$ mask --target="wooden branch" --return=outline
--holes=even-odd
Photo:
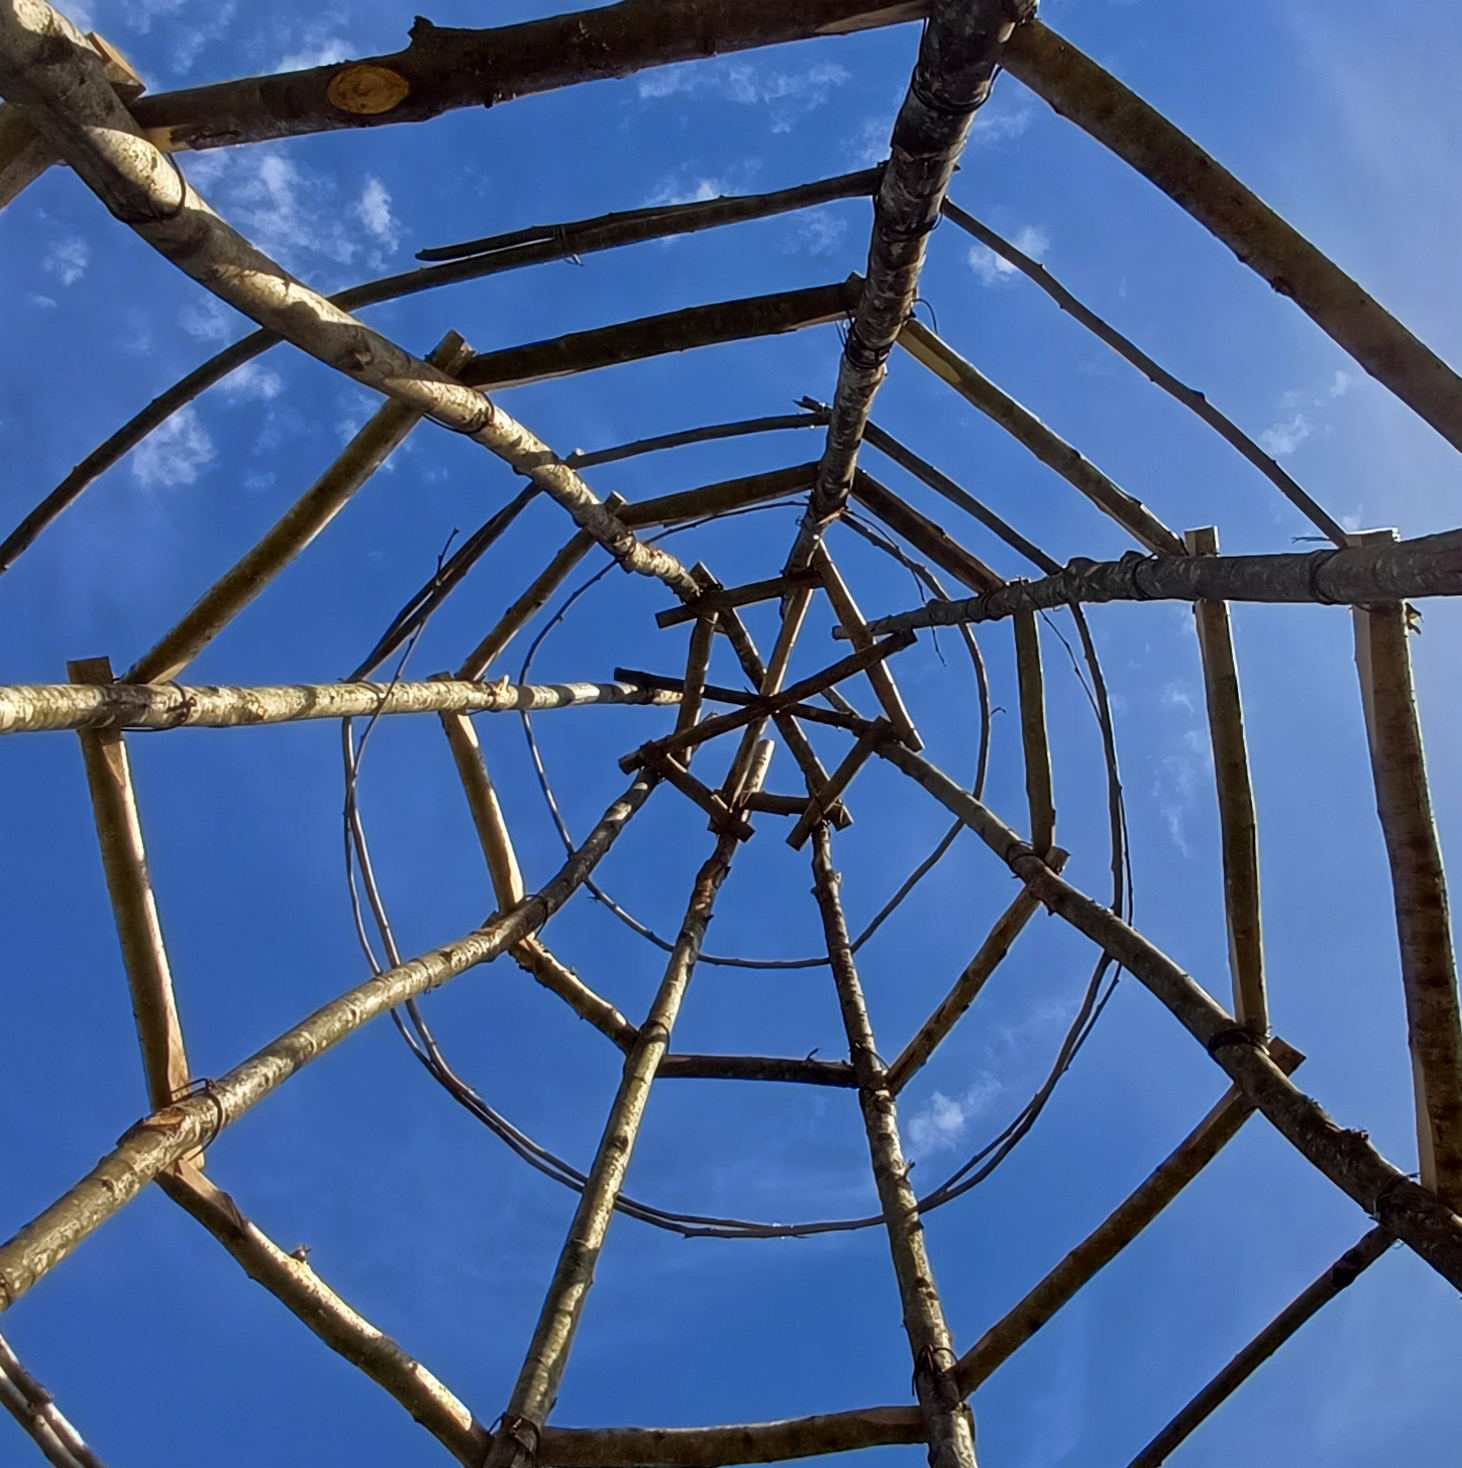
[[[581,241],[598,239],[606,232],[638,232],[646,228],[661,229],[668,222],[677,235],[816,206],[851,197],[872,194],[879,182],[879,166],[760,194],[722,196],[616,212],[576,223],[535,226],[452,245],[418,250],[416,258],[425,261],[443,261],[516,251],[526,245],[556,243],[562,256],[572,258],[582,253]]]
[[[1060,569],[1060,565],[1012,527],[1001,517],[942,472],[870,421],[865,428],[865,438],[868,443],[961,509],[969,513],[1020,554],[1049,573]]]
[[[507,911],[523,899],[526,894],[521,872],[498,798],[473,723],[464,713],[441,714],[442,726],[455,763],[488,870],[498,912]]]
[[[705,1078],[797,1083],[855,1089],[857,1081],[849,1063],[777,1057],[681,1054],[665,1055],[657,1072],[657,1078]]]
[[[962,1392],[972,1393],[1129,1244],[1133,1242],[1202,1171],[1236,1135],[1255,1109],[1253,1101],[1236,1087],[1231,1087],[1196,1127],[1145,1181],[962,1356],[955,1371]],[[1277,1037],[1269,1042],[1270,1057],[1288,1075],[1302,1063],[1305,1057]]]
[[[788,570],[807,565],[828,523],[841,512],[849,497],[862,433],[896,339],[913,312],[929,234],[938,223],[941,206],[976,112],[987,99],[1005,46],[1018,23],[1034,15],[1036,0],[932,0],[909,87],[893,126],[889,157],[877,190],[866,278],[853,321],[847,331],[818,480],[788,563]]]
[[[704,700],[704,687],[714,647],[717,619],[715,609],[710,607],[694,618],[694,625],[689,642],[685,675],[675,727],[676,732],[695,726],[700,717]],[[691,570],[699,585],[710,587],[715,582],[703,564],[699,563]],[[687,769],[694,752],[693,748],[686,752],[684,763]],[[703,594],[699,602],[704,603],[707,597]]]
[[[1004,585],[1004,580],[983,562],[956,542],[936,523],[921,514],[860,468],[854,475],[852,496],[890,529],[935,564],[974,591],[984,593]],[[869,624],[869,630],[873,632],[880,623]]]
[[[1228,605],[1223,601],[1195,601],[1194,612],[1203,672],[1217,792],[1222,854],[1225,908],[1236,1020],[1262,1037],[1269,1033],[1269,1015],[1265,982],[1261,895],[1256,810],[1245,735],[1241,696]],[[1188,531],[1184,540],[1190,555],[1216,555],[1220,546],[1216,527]]]
[[[160,1110],[188,1092],[191,1078],[148,862],[124,736],[114,730],[81,730],[80,739],[106,880],[118,932],[142,1056],[148,1101],[153,1110]],[[111,664],[105,657],[71,662],[68,670],[82,692],[105,696],[113,688]]]
[[[626,505],[620,517],[632,528],[675,524],[800,493],[810,488],[815,480],[817,466],[813,463],[712,484]]]
[[[807,587],[817,580],[816,572],[810,570],[789,575],[782,575],[732,588],[723,588],[706,593],[695,602],[658,612],[655,619],[658,627],[665,629],[701,618],[725,608],[736,608],[782,597],[791,591]]]
[[[156,1180],[164,1192],[200,1223],[234,1256],[246,1273],[282,1303],[322,1341],[380,1385],[463,1464],[478,1468],[490,1440],[486,1429],[436,1377],[393,1340],[352,1309],[313,1269],[299,1253],[286,1253],[242,1214],[231,1196],[188,1167],[160,1173]]]
[[[834,870],[829,826],[819,823],[814,832],[814,892],[822,919],[829,958],[855,1074],[876,1185],[903,1309],[903,1321],[914,1363],[913,1383],[926,1426],[930,1468],[976,1468],[972,1419],[954,1379],[955,1352],[927,1252],[921,1218],[899,1135],[896,1103],[878,1054],[839,893],[841,875]]]
[[[597,542],[589,532],[581,529],[572,536],[545,568],[503,614],[499,621],[465,659],[457,673],[459,680],[473,680],[480,678],[507,647],[518,633],[543,607]],[[623,503],[618,495],[610,495],[605,506],[617,515]]]
[[[856,742],[816,795],[810,795],[807,806],[786,838],[788,845],[795,849],[801,848],[815,827],[826,819],[826,812],[842,795],[873,753],[878,743],[893,736],[892,726],[886,719],[880,718]]]
[[[653,775],[638,777],[545,887],[508,912],[452,943],[379,974],[327,1004],[202,1091],[144,1118],[78,1183],[0,1248],[0,1309],[8,1308],[159,1174],[210,1141],[298,1071],[377,1016],[493,958],[542,926],[587,879],[634,813],[644,805],[656,782]]]
[[[765,792],[758,792],[746,799],[745,808],[753,811],[784,816],[799,817],[808,809],[810,802],[806,795],[788,795]]]
[[[514,959],[541,984],[564,1000],[577,1014],[603,1033],[623,1050],[628,1050],[638,1034],[636,1027],[612,1004],[586,985],[573,970],[560,962],[535,934],[520,941],[511,951]]]
[[[717,1468],[728,1465],[774,1462],[882,1445],[924,1442],[923,1418],[918,1407],[874,1407],[773,1422],[717,1427],[572,1429],[546,1426],[541,1433],[539,1461],[557,1468]]]
[[[544,443],[480,394],[412,355],[303,285],[221,220],[149,141],[107,85],[99,60],[68,21],[40,0],[14,0],[18,8],[0,8],[0,89],[28,108],[36,124],[117,217],[217,297],[336,370],[470,438],[521,473],[557,501],[629,570],[660,579],[685,594],[694,592],[688,574],[671,553],[642,544]]]
[[[103,1462],[55,1405],[52,1395],[23,1365],[7,1341],[0,1336],[0,1403],[33,1439],[44,1457],[57,1468],[105,1468]]]
[[[1373,1228],[1308,1287],[1250,1342],[1132,1461],[1128,1468],[1158,1468],[1187,1437],[1320,1309],[1347,1288],[1396,1242],[1384,1228]]]
[[[139,104],[138,119],[162,146],[175,150],[228,146],[333,130],[423,121],[458,108],[487,106],[590,81],[627,76],[642,70],[815,37],[836,35],[919,19],[924,11],[920,4],[858,0],[748,0],[730,11],[716,0],[623,0],[619,4],[484,30],[439,27],[418,17],[407,48],[397,53],[153,95]]]
[[[1018,835],[941,771],[894,741],[880,744],[877,753],[909,774],[980,837],[1024,881],[1033,895],[1087,936],[1154,994],[1296,1149],[1375,1220],[1388,1228],[1447,1280],[1462,1289],[1462,1221],[1429,1190],[1412,1181],[1378,1152],[1365,1132],[1341,1128],[1314,1100],[1297,1089],[1249,1031],[1245,1030],[1173,960],[1110,911],[1054,874]]]
[[[825,784],[828,775],[793,711],[773,714],[773,721],[803,773],[810,799]],[[735,609],[723,612],[717,625],[727,637],[749,681],[759,689],[765,677],[765,667],[747,628]],[[841,800],[827,814],[840,829],[852,824],[852,817]],[[805,715],[808,706],[793,706]]]
[[[899,335],[897,344],[1015,438],[1027,450],[1062,477],[1150,551],[1173,555],[1183,555],[1183,542],[1139,500],[1130,495],[1022,405],[999,388],[926,327],[910,318]]]
[[[102,687],[73,687],[69,685],[13,685],[0,687],[0,735],[69,729],[124,729],[233,728],[298,721],[427,713],[480,713],[546,710],[598,704],[672,704],[678,702],[676,694],[619,683],[571,683],[532,685],[491,685],[457,679],[439,679],[421,683],[348,683],[246,687],[119,683]]]
[[[1458,979],[1444,867],[1431,800],[1408,641],[1409,610],[1394,600],[1355,607],[1356,649],[1378,812],[1390,866],[1416,1103],[1421,1179],[1455,1212],[1462,1212],[1462,1025],[1459,1021]],[[1362,536],[1363,543],[1384,552],[1396,544],[1393,530]]]
[[[54,148],[38,131],[22,109],[8,104],[0,104],[0,211],[7,206],[58,159]],[[119,51],[95,32],[88,32],[86,39],[102,58],[105,74],[124,103],[135,101],[146,89],[135,69]]]
[[[676,753],[682,749],[746,726],[760,719],[782,711],[859,672],[875,661],[890,656],[908,646],[913,640],[913,634],[898,634],[837,662],[774,695],[761,697],[752,705],[736,712],[719,715],[703,721],[694,728],[650,742],[622,757],[619,763],[626,773],[649,760]]]
[[[263,538],[206,592],[191,610],[124,674],[124,681],[135,683],[164,683],[176,678],[199,653],[286,568],[335,517],[421,421],[421,413],[393,400],[381,406],[336,460]],[[456,372],[473,355],[462,337],[451,331],[426,360],[444,372]]]
[[[1041,264],[947,198],[942,214],[1031,280],[1064,310],[1153,383],[1204,421],[1277,487],[1304,516],[1340,546],[1347,543],[1346,534],[1339,525],[1275,460],[1209,401],[1203,393],[1187,386],[1085,305]]]
[[[446,265],[429,267],[361,283],[329,297],[340,309],[353,311],[430,290],[529,266],[698,230],[716,224],[761,217],[814,202],[820,183],[773,194],[743,196],[667,207],[648,216],[616,214],[544,228],[548,239]],[[77,465],[0,545],[0,575],[91,484],[187,403],[279,342],[278,334],[260,329],[222,350],[165,391]],[[582,456],[572,454],[566,462],[576,469],[588,466]],[[604,463],[625,455],[611,450],[612,458],[590,456]],[[749,425],[727,425],[750,431]],[[706,429],[705,437],[719,436]]]
[[[712,829],[742,841],[749,839],[755,830],[729,806],[722,796],[691,775],[676,758],[654,752],[646,757],[646,764],[709,815]],[[686,752],[690,752],[695,745],[689,745]]]
[[[1044,855],[1054,846],[1056,822],[1051,757],[1046,723],[1044,685],[1037,614],[1033,612],[1020,612],[1013,617],[1016,662],[1026,790],[1030,816],[1030,843],[1037,853]]]
[[[844,628],[855,648],[869,646],[873,640],[861,611],[824,545],[819,547],[813,564],[831,603],[840,626]],[[923,743],[908,713],[902,697],[886,664],[878,663],[866,670],[869,682],[897,737],[915,752],[923,748]]]
[[[1023,889],[997,921],[973,958],[961,973],[948,994],[888,1069],[887,1080],[890,1090],[897,1095],[916,1071],[923,1066],[972,1004],[1031,918],[1042,904]],[[1058,847],[1050,847],[1045,858],[1054,871],[1061,872],[1069,855]]]
[[[1289,297],[1368,372],[1428,422],[1454,446],[1462,450],[1462,379],[1348,276],[1180,130],[1082,52],[1039,22],[1022,28],[1007,49],[1004,66],[1053,107],[1123,159],[1176,202],[1280,293]]]
[[[849,715],[837,710],[823,708],[813,704],[799,703],[784,711],[787,717],[817,723],[860,734],[869,721],[855,714]],[[645,688],[683,694],[685,679],[646,671],[617,667],[614,671],[615,679]],[[751,707],[761,700],[762,694],[706,683],[702,687],[703,696],[713,702],[722,702],[742,707]],[[786,797],[801,801],[803,797]],[[777,813],[787,813],[779,807]],[[759,799],[773,799],[759,795]]]
[[[717,894],[728,873],[737,844],[734,835],[723,834],[697,876],[683,923],[657,994],[625,1060],[623,1074],[521,1370],[504,1414],[503,1425],[485,1460],[485,1468],[528,1468],[537,1461],[540,1432],[557,1398],[570,1351],[647,1106],[651,1085],[668,1049],[670,1037],[699,954]]]
[[[677,352],[789,332],[844,320],[857,300],[857,285],[838,283],[686,308],[603,327],[571,333],[478,355],[458,374],[461,382],[485,391],[498,391]]]
[[[826,414],[808,412],[796,414],[779,415],[706,426],[634,441],[613,447],[590,452],[576,451],[564,460],[568,465],[577,470],[684,446],[790,429],[825,426]]]
[[[989,594],[961,601],[934,601],[917,610],[873,621],[869,629],[878,635],[920,627],[991,621],[1026,611],[1085,603],[1162,600],[1350,604],[1462,595],[1462,528],[1412,540],[1290,554],[1239,556],[1144,556],[1132,551],[1117,561],[1098,562],[1076,558],[1062,571],[1033,582],[1012,582]]]

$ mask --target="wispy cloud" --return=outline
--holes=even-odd
[[[799,220],[796,239],[798,247],[801,251],[814,257],[826,257],[835,255],[842,245],[847,232],[847,218],[827,209],[817,209],[805,213]]]
[[[916,1161],[958,1147],[965,1139],[971,1124],[984,1115],[1002,1088],[999,1082],[987,1077],[976,1082],[958,1096],[952,1097],[936,1090],[926,1103],[910,1114],[904,1125],[909,1156]]]
[[[200,471],[217,456],[213,441],[200,422],[195,408],[189,404],[180,410],[139,446],[132,459],[132,474],[145,488],[152,489],[196,482]]]
[[[745,60],[724,60],[712,62],[694,62],[653,70],[642,75],[638,82],[638,97],[648,102],[680,95],[710,96],[745,106],[764,108],[774,133],[789,133],[800,119],[825,104],[834,90],[849,81],[851,73],[837,63],[820,63],[797,73],[767,70]]]
[[[247,362],[228,375],[221,384],[223,392],[231,399],[237,402],[250,401],[270,401],[277,397],[282,390],[282,380],[278,373],[262,368],[258,362]]]
[[[264,147],[244,153],[210,152],[188,162],[189,177],[229,221],[265,252],[294,272],[305,276],[323,264],[381,266],[399,246],[400,228],[391,208],[391,194],[379,179],[368,175],[356,200],[344,205],[341,185],[328,175],[306,169],[281,150]]]
[[[1328,431],[1323,419],[1325,412],[1348,393],[1359,379],[1353,374],[1338,369],[1331,379],[1317,388],[1287,392],[1280,398],[1281,409],[1291,410],[1288,417],[1280,419],[1259,435],[1259,444],[1274,457],[1283,457],[1293,453],[1299,446],[1312,437]]]
[[[206,342],[223,341],[229,336],[233,322],[237,320],[237,313],[230,311],[215,297],[206,296],[186,306],[179,314],[179,320],[185,332],[196,340]]]
[[[967,259],[970,267],[983,286],[992,287],[1010,280],[1018,273],[1015,266],[986,246],[977,244],[971,247]],[[1043,259],[1050,248],[1050,239],[1046,230],[1038,226],[1025,226],[1017,234],[1012,242],[1019,250],[1038,261]]]
[[[43,260],[43,268],[58,278],[63,286],[71,286],[83,277],[90,263],[91,253],[89,245],[80,236],[69,236],[53,244]]]

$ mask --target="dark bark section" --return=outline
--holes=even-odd
[[[798,40],[911,21],[923,15],[924,5],[863,0],[742,0],[734,7],[717,0],[623,0],[620,4],[489,29],[442,28],[419,16],[405,50],[381,56],[159,94],[140,100],[135,113],[142,128],[162,132],[172,149],[201,149],[350,128],[423,121],[463,107],[487,106],[584,82],[626,76],[645,69]]]
[[[1004,585],[1003,579],[977,557],[951,538],[937,523],[920,513],[860,468],[854,475],[852,495],[889,529],[901,537],[935,564],[976,592],[992,591]],[[870,630],[875,631],[882,623],[869,622]]]
[[[1036,581],[1014,581],[986,594],[959,601],[930,602],[925,607],[870,623],[876,633],[997,620],[1022,612],[1076,604],[1160,600],[1278,603],[1360,604],[1462,594],[1462,528],[1408,541],[1293,554],[1242,556],[1145,556],[1133,551],[1117,561],[1097,562],[1076,557],[1064,570]]]
[[[1003,57],[1006,68],[1053,107],[1154,183],[1280,293],[1289,297],[1367,371],[1415,411],[1455,447],[1462,450],[1462,378],[1327,257],[1180,130],[1081,51],[1037,21],[1017,32]]]
[[[857,1083],[852,1067],[848,1063],[777,1057],[685,1054],[666,1054],[657,1072],[657,1079],[680,1078],[699,1078],[799,1083],[854,1089]]]
[[[700,347],[781,333],[844,319],[857,301],[856,286],[838,283],[687,308],[478,355],[458,375],[463,384],[491,391]]]
[[[875,201],[875,216],[863,294],[845,344],[818,484],[792,556],[792,565],[806,561],[828,520],[840,512],[850,493],[857,453],[874,396],[886,372],[886,360],[914,304],[929,234],[937,224],[946,192],[976,111],[988,98],[996,69],[1014,27],[1034,14],[1036,0],[934,0],[908,91],[894,125],[890,153]]]

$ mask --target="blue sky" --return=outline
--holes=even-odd
[[[908,27],[651,73],[370,135],[341,134],[182,160],[199,190],[258,243],[323,290],[404,267],[422,246],[661,201],[783,186],[877,161],[906,83],[918,36]],[[1452,362],[1462,362],[1453,244],[1462,228],[1462,124],[1449,107],[1462,14],[1429,0],[1387,29],[1357,0],[1251,8],[1054,0],[1041,13],[1196,137]],[[1421,534],[1457,524],[1453,451],[1166,199],[1008,78],[1000,79],[951,192],[1264,442],[1337,518]],[[490,1421],[506,1401],[574,1200],[515,1161],[432,1085],[383,1023],[305,1071],[213,1147],[213,1175],[285,1247],[308,1241],[318,1271]],[[213,1462],[434,1464],[444,1455],[389,1399],[328,1352],[155,1189],[123,1212],[5,1319],[5,1333],[112,1467]],[[1345,611],[1242,607],[1234,614],[1259,809],[1274,1027],[1309,1055],[1300,1084],[1405,1168],[1416,1156],[1395,940]],[[982,1462],[999,1468],[1124,1463],[1264,1321],[1365,1230],[1368,1220],[1258,1120],[1174,1207],[976,1395]],[[129,747],[194,1070],[215,1075],[363,975],[344,889],[337,738],[324,725],[132,737]],[[554,1420],[567,1425],[753,1420],[908,1399],[909,1365],[884,1238],[877,1232],[782,1243],[689,1242],[616,1221]],[[108,475],[0,583],[0,681],[59,681],[73,656],[132,662],[323,470],[375,403],[322,366],[276,350],[204,398]],[[0,1228],[7,1235],[82,1174],[146,1106],[76,742],[59,734],[0,747],[10,1037],[0,1095],[7,1150]],[[2,518],[12,524],[87,451],[243,325],[111,220],[74,177],[53,170],[0,219]],[[931,1255],[963,1349],[1134,1186],[1222,1093],[1221,1076],[1159,1005],[1127,979],[1035,1131],[988,1184],[930,1219]],[[1228,550],[1283,550],[1308,528],[1241,459],[949,226],[935,235],[922,293],[941,334],[1177,529],[1218,523]],[[1283,1351],[1174,1460],[1189,1464],[1442,1462],[1462,1425],[1454,1377],[1462,1331],[1453,1294],[1419,1262],[1395,1250]],[[479,450],[423,427],[307,553],[189,671],[195,682],[330,681],[348,672],[430,571],[450,533],[481,524],[519,485]],[[1221,997],[1228,992],[1214,804],[1196,644],[1186,608],[1102,608],[1092,619],[1114,694],[1141,928]],[[712,300],[833,281],[864,265],[870,209],[858,202],[459,286],[371,312],[371,321],[421,353],[454,327],[480,350]],[[874,1195],[851,1093],[670,1080],[655,1092],[630,1186],[663,1206],[782,1219],[866,1212]],[[921,1179],[934,1180],[1008,1121],[1040,1081],[1076,1004],[1092,957],[1084,939],[1038,918],[964,1023],[905,1094],[904,1130]],[[561,452],[767,412],[833,391],[839,339],[831,327],[512,390],[503,404]],[[461,979],[426,1005],[458,1068],[520,1126],[583,1166],[619,1074],[612,1048],[506,961]],[[417,952],[472,928],[492,902],[459,787],[434,720],[376,730],[361,795],[402,950]],[[397,6],[97,0],[83,16],[133,58],[154,90],[399,47],[411,16]],[[1119,531],[908,358],[897,358],[875,416],[1061,559],[1126,550]],[[1005,870],[967,836],[859,958],[878,1036],[891,1056],[936,1003],[1014,891]],[[835,1056],[842,1032],[827,974],[702,968],[692,985],[675,1048]],[[767,817],[726,885],[708,947],[758,957],[818,949],[808,866]],[[535,677],[606,679],[616,663],[677,670],[686,633],[653,630],[664,588],[611,574],[542,645]],[[875,764],[849,795],[858,822],[836,842],[852,922],[870,916],[945,827],[944,812]],[[1045,647],[1066,875],[1104,896],[1102,766],[1086,698],[1051,636]],[[411,664],[422,675],[456,664],[572,528],[555,506],[535,503],[432,623]],[[710,839],[698,814],[662,789],[604,867],[605,886],[647,921],[673,932]],[[536,724],[572,830],[581,837],[624,783],[613,758],[668,724],[664,711],[600,708],[543,715]],[[922,640],[895,667],[934,761],[967,780],[976,744],[971,680],[953,638]],[[1433,603],[1413,647],[1443,844],[1460,828],[1456,610]],[[596,491],[637,498],[816,457],[808,432],[686,449],[590,473]],[[555,918],[547,941],[633,1019],[644,1013],[663,958],[584,902]],[[478,720],[530,884],[561,859],[514,720]],[[777,508],[670,542],[729,583],[773,574],[796,520]],[[865,612],[911,605],[909,577],[844,531],[831,544]],[[1005,549],[870,452],[867,465],[1005,574],[1024,573]],[[1024,805],[1015,721],[997,714],[989,802],[1014,820]],[[1008,634],[982,635],[998,706],[1015,706]],[[438,24],[507,23],[555,6],[438,8]],[[811,672],[839,652],[819,609],[793,669]],[[20,1432],[0,1425],[0,1464],[30,1461]],[[492,672],[517,674],[526,638]],[[783,751],[771,785],[795,789]]]

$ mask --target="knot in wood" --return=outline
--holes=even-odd
[[[374,63],[357,63],[345,67],[333,76],[326,89],[327,100],[339,111],[356,116],[379,116],[394,110],[410,93],[410,84],[406,78],[392,69]]]

